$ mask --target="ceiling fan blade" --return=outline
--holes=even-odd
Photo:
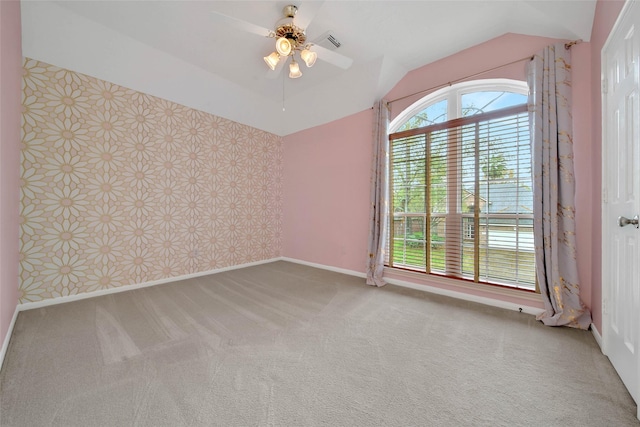
[[[346,70],[352,65],[353,59],[325,48],[321,46],[313,44],[311,50],[316,52],[318,54],[318,58],[324,61],[332,64],[338,67]]]
[[[211,14],[212,22],[222,25],[227,25],[235,28],[241,30],[261,36],[267,37],[273,32],[266,28],[253,24],[249,22],[232,17],[212,10]]]
[[[280,59],[274,70],[268,70],[266,76],[269,79],[275,79],[279,77],[287,61],[288,57],[283,57],[285,58],[280,58]]]
[[[315,16],[318,11],[323,5],[326,1],[310,1],[302,3],[294,19],[295,24],[299,27],[306,30]]]

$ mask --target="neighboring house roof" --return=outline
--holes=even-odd
[[[480,188],[479,197],[485,201],[484,206],[483,213],[510,213],[533,214],[533,195],[531,187],[511,181],[490,181],[480,183]],[[473,189],[465,188],[466,191],[473,195]]]
[[[480,184],[480,198],[489,202],[481,204],[488,208],[481,213],[497,214],[501,213],[508,214],[533,214],[533,193],[531,187],[511,181],[491,181]],[[516,221],[515,217],[501,218],[489,217],[486,232],[486,245],[490,248],[534,252],[534,240],[532,230],[526,226],[533,226],[533,219],[518,218],[516,223],[527,228],[515,229]]]

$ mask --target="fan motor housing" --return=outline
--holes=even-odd
[[[291,23],[278,26],[275,32],[276,38],[284,37],[291,41],[293,46],[296,47],[305,44],[306,40],[306,36],[303,30]]]

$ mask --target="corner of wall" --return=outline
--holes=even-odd
[[[0,1],[0,48],[2,59],[0,63],[0,86],[2,90],[0,98],[0,295],[0,347],[4,350],[0,354],[2,358],[8,344],[18,301],[18,266],[19,216],[18,212],[19,200],[19,168],[21,133],[20,127],[21,119],[21,88],[22,66],[21,27],[21,6],[19,1]]]

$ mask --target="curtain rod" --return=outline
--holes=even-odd
[[[532,60],[534,56],[531,55],[526,57],[504,64],[473,74],[457,79],[423,90],[401,97],[388,101],[386,105],[390,105],[395,102],[411,97],[428,92],[444,87],[448,86],[452,86],[452,84],[496,70],[502,68],[527,60]],[[573,46],[581,42],[583,40],[576,40],[569,42],[565,43],[565,49],[569,49]]]
[[[578,39],[570,42],[565,43],[565,49],[569,49],[573,46],[582,42],[582,39]]]
[[[476,73],[460,78],[423,90],[401,97],[388,101],[387,104],[391,104],[398,101],[411,97],[438,89],[443,87],[450,86],[455,83],[466,80],[473,77],[483,74],[511,65],[528,60],[533,59],[533,56],[528,56],[499,66],[498,66]]]

